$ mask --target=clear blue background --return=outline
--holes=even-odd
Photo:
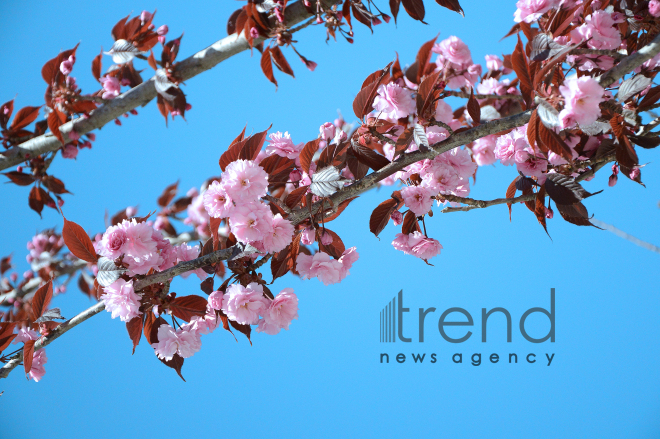
[[[253,345],[222,330],[203,337],[203,350],[184,362],[185,383],[159,362],[143,340],[133,357],[124,325],[104,311],[48,347],[47,374],[41,382],[26,381],[19,368],[1,383],[2,437],[129,437],[174,434],[247,437],[430,436],[477,437],[659,437],[660,379],[657,372],[659,336],[658,256],[604,231],[570,225],[557,216],[548,224],[552,242],[524,206],[514,206],[512,223],[505,206],[463,213],[437,214],[426,225],[445,248],[432,267],[394,250],[390,243],[396,231],[390,224],[378,240],[367,231],[370,210],[390,195],[387,188],[361,196],[332,227],[348,246],[356,245],[361,257],[342,284],[325,287],[316,279],[302,282],[290,275],[275,282],[275,291],[291,285],[300,297],[300,319],[278,336],[254,334]],[[50,169],[75,195],[66,197],[65,214],[91,232],[103,231],[103,215],[138,203],[142,214],[156,207],[155,200],[165,186],[179,179],[184,191],[219,173],[217,159],[247,122],[249,130],[288,130],[296,143],[315,138],[321,123],[334,120],[338,108],[352,122],[351,101],[366,76],[400,55],[403,64],[412,62],[419,46],[441,31],[440,39],[458,34],[470,47],[474,60],[483,64],[483,55],[511,53],[513,39],[497,42],[513,25],[514,2],[464,1],[465,19],[428,1],[426,27],[402,13],[398,24],[376,26],[374,36],[363,26],[356,27],[356,41],[324,44],[324,29],[310,27],[297,36],[299,51],[320,65],[312,74],[286,49],[297,79],[277,73],[279,92],[261,74],[258,57],[244,52],[187,83],[184,89],[193,108],[184,120],[165,125],[153,102],[118,127],[111,124],[99,131],[93,149],[81,151],[76,161],[58,159]],[[89,69],[93,56],[112,45],[110,30],[119,18],[159,7],[155,24],[168,24],[172,38],[184,31],[181,60],[224,36],[226,19],[242,2],[86,2],[6,1],[0,7],[0,102],[16,97],[16,107],[42,104],[45,85],[39,72],[44,62],[80,42],[74,74],[85,93],[98,89]],[[658,205],[660,181],[655,151],[640,151],[641,162],[656,161],[642,171],[647,189],[622,178],[616,188],[607,188],[607,171],[585,185],[591,191],[607,189],[585,203],[592,214],[642,239],[660,244]],[[25,244],[36,231],[62,224],[55,211],[46,209],[42,220],[26,206],[28,189],[4,184],[0,255],[14,253],[19,273],[26,269]],[[379,344],[379,312],[401,288],[412,314],[406,318],[407,336],[415,335],[417,307],[438,307],[428,318],[425,342]],[[556,288],[556,342],[537,345],[523,340],[516,322],[529,307],[549,307],[550,287]],[[455,305],[468,309],[475,319],[474,337],[455,346],[441,339],[435,326],[440,312]],[[499,166],[480,169],[472,197],[483,199],[502,197],[516,170]],[[480,341],[481,308],[506,307],[514,318],[513,343],[505,343],[502,317],[492,317],[487,344]],[[73,285],[53,303],[69,318],[92,304]],[[398,353],[438,353],[437,364],[396,364],[393,357]],[[529,321],[530,332],[538,337],[548,330],[547,320],[534,316]],[[176,280],[173,289],[181,294],[198,292],[197,282]],[[466,358],[482,352],[482,366],[472,366]],[[463,364],[453,364],[450,357],[459,351],[466,357]],[[527,365],[522,356],[536,352],[539,362]],[[378,364],[382,351],[391,354],[391,364]],[[519,364],[507,364],[508,352],[519,354]],[[491,365],[485,358],[497,352],[503,360]],[[542,361],[545,353],[556,354],[550,367]]]

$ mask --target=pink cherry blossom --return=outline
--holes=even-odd
[[[530,148],[517,151],[514,155],[514,159],[518,171],[523,173],[524,175],[531,176],[541,177],[547,169],[548,162],[545,157],[544,157],[538,153],[534,153]]]
[[[145,274],[152,268],[156,269],[162,262],[158,247],[158,243],[154,239],[154,229],[145,222],[139,223],[134,219],[129,220],[124,220],[120,225],[124,230],[126,234],[126,240],[122,248],[122,250],[125,256],[123,261],[128,264],[129,274]]]
[[[473,156],[478,166],[492,165],[496,161],[495,152],[496,141],[497,137],[494,135],[489,135],[476,140],[475,141],[472,146],[472,150]]]
[[[266,154],[270,155],[274,154],[291,159],[297,159],[304,146],[304,142],[296,145],[292,142],[291,137],[288,132],[282,133],[278,131],[269,135],[270,140],[265,150]]]
[[[36,382],[38,382],[42,379],[46,372],[44,366],[48,359],[46,355],[45,349],[39,349],[33,353],[33,359],[31,369],[28,376]]]
[[[134,291],[132,280],[128,282],[122,279],[119,279],[110,285],[103,288],[104,292],[101,298],[105,305],[106,311],[111,312],[112,318],[120,317],[121,321],[127,322],[141,314],[139,310],[140,302],[140,298]]]
[[[115,259],[120,256],[123,252],[124,245],[127,241],[127,234],[123,227],[116,225],[107,229],[102,238],[101,243],[100,253],[105,256],[111,259]]]
[[[428,187],[435,193],[452,193],[456,188],[462,184],[461,178],[452,167],[443,162],[434,160],[429,168],[420,174],[423,181],[422,186]]]
[[[397,210],[396,210],[391,214],[391,218],[395,226],[402,224],[403,220],[403,216],[401,212]]]
[[[328,142],[332,140],[334,138],[336,133],[336,129],[335,125],[329,122],[327,122],[320,126],[319,131],[320,131],[319,138],[320,138]]]
[[[181,329],[175,331],[169,324],[161,324],[158,328],[157,332],[158,342],[151,345],[155,350],[156,355],[160,358],[166,361],[170,360],[177,354],[184,358],[192,357],[201,347],[201,339],[199,335],[193,331]]]
[[[209,216],[215,218],[226,218],[230,216],[233,209],[235,208],[232,200],[225,189],[224,185],[216,180],[212,182],[208,188],[201,196],[204,208]]]
[[[538,19],[542,14],[559,5],[560,1],[558,0],[520,0],[516,3],[517,9],[514,14],[514,21],[518,23],[523,21],[530,23]]]
[[[571,78],[564,81],[564,85],[560,86],[559,89],[565,101],[564,108],[559,114],[559,118],[563,128],[571,128],[577,123],[581,125],[588,125],[596,121],[601,114],[599,105],[603,100],[603,95],[605,91],[594,78],[586,76],[578,78]]]
[[[264,332],[270,335],[275,335],[282,329],[288,330],[293,319],[298,319],[298,299],[291,288],[284,288],[270,303],[270,304],[263,314],[263,319],[259,321],[258,332]]]
[[[262,167],[252,161],[244,160],[236,160],[228,165],[225,170],[222,177],[222,183],[227,193],[235,203],[256,201],[267,193],[268,181],[268,175]]]
[[[441,99],[437,101],[437,105],[435,113],[435,119],[444,123],[449,124],[453,119],[453,111],[450,105],[445,102],[445,101]]]
[[[585,23],[572,31],[570,35],[573,43],[578,44],[588,39],[587,46],[594,49],[618,49],[622,42],[621,35],[611,14],[602,10],[597,10],[585,18]]]
[[[62,149],[62,157],[68,159],[75,159],[77,156],[79,151],[77,147],[72,144],[66,144]]]
[[[39,333],[33,330],[28,327],[23,327],[19,329],[19,330],[17,335],[12,343],[12,344],[23,343],[27,341],[33,340],[37,340],[39,337]]]
[[[414,101],[410,92],[402,87],[394,83],[389,83],[386,85],[380,85],[377,91],[378,93],[375,98],[373,107],[377,112],[381,112],[383,117],[393,120],[403,118],[416,111],[416,106]]]
[[[282,250],[291,242],[294,230],[294,227],[289,220],[282,218],[281,214],[278,214],[273,217],[272,224],[272,232],[264,236],[262,243],[266,252],[271,253],[275,253]]]
[[[177,263],[189,261],[198,258],[200,254],[200,249],[199,245],[191,246],[185,243],[183,243],[176,247]],[[198,269],[184,273],[180,276],[183,278],[186,278],[192,274],[196,274],[201,281],[205,279],[209,276],[202,268],[198,268]]]
[[[406,254],[412,255],[427,261],[433,257],[439,254],[442,247],[438,241],[432,238],[428,238],[416,230],[415,232],[407,235],[400,233],[397,234],[392,244],[396,249],[402,251]]]
[[[273,233],[273,215],[269,208],[262,203],[258,202],[236,207],[233,212],[229,222],[232,231],[239,242],[246,243],[261,241],[268,235]]]
[[[658,0],[651,0],[648,4],[648,10],[650,14],[654,17],[660,17],[660,1]]]
[[[495,158],[499,160],[502,164],[506,166],[514,164],[514,155],[516,151],[523,150],[529,146],[527,140],[526,131],[519,128],[517,128],[507,134],[498,137],[496,142],[495,153]]]
[[[438,49],[444,58],[454,64],[467,67],[466,65],[472,64],[471,52],[466,44],[459,38],[455,36],[450,36],[450,37],[440,42]]]
[[[301,243],[305,245],[310,245],[314,243],[316,239],[315,236],[315,230],[310,227],[306,227],[301,233]]]
[[[166,36],[169,31],[169,29],[167,25],[161,25],[156,31],[159,36]]]
[[[496,55],[485,55],[486,65],[489,71],[497,71],[502,70],[503,66],[503,60],[501,59]]]
[[[241,324],[253,325],[258,324],[259,316],[265,312],[269,305],[269,301],[264,296],[263,287],[255,282],[251,282],[246,288],[239,284],[235,284],[231,285],[227,288],[227,292],[222,304],[222,309],[229,319]]]
[[[350,247],[344,251],[338,261],[342,264],[342,279],[350,274],[349,270],[352,266],[358,259],[359,255],[356,250],[356,247]]]
[[[318,252],[312,256],[308,255],[302,253],[298,255],[296,268],[302,279],[310,279],[316,276],[326,286],[331,284],[338,283],[343,279],[343,266],[340,262],[324,252]]]
[[[71,56],[66,60],[62,61],[60,65],[60,70],[63,75],[67,75],[71,73],[73,66],[75,62],[75,57]]]
[[[407,207],[417,216],[422,216],[428,213],[432,206],[433,202],[431,198],[432,194],[428,188],[419,186],[409,186],[401,190],[401,194],[405,205]]]
[[[100,79],[103,86],[104,92],[102,96],[103,99],[112,99],[120,94],[121,85],[120,85],[119,81],[116,77],[110,76],[105,76]]]
[[[222,309],[223,299],[224,293],[221,291],[215,291],[213,292],[212,292],[208,299],[208,303],[210,307],[216,310],[220,310]]]

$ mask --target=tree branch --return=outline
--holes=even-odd
[[[616,65],[611,69],[603,74],[599,79],[600,85],[605,88],[608,87],[621,78],[643,64],[643,63],[652,58],[660,52],[660,34],[658,34],[651,42],[643,47],[638,51],[624,58]]]
[[[522,101],[523,99],[521,95],[509,94],[502,95],[492,94],[474,94],[474,98],[479,99],[506,99],[517,100]],[[468,99],[470,98],[470,94],[466,92],[460,91],[443,91],[444,95],[464,98]]]
[[[68,135],[73,129],[81,135],[102,127],[123,114],[140,106],[144,106],[157,96],[155,85],[155,76],[120,95],[93,111],[88,119],[80,118],[63,124],[60,129],[67,144],[70,140]],[[174,74],[184,81],[214,67],[218,64],[232,56],[250,48],[248,42],[242,34],[238,36],[234,34],[220,40],[205,49],[200,51],[179,63]],[[62,145],[53,134],[44,134],[9,149],[0,156],[0,171],[16,165],[26,160],[26,155],[33,157],[51,151],[57,151]],[[302,0],[287,5],[285,12],[286,23],[290,26],[296,25],[311,16],[304,7]],[[327,7],[337,2],[332,0],[322,0],[323,5]],[[255,40],[255,44],[265,40],[261,38]]]

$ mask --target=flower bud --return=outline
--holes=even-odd
[[[400,225],[403,221],[403,216],[401,212],[397,210],[396,210],[391,214],[391,218],[395,226],[396,226]]]
[[[156,32],[159,36],[164,36],[168,34],[169,29],[167,25],[163,25],[159,27]]]
[[[608,186],[611,187],[615,186],[618,180],[618,176],[614,173],[609,177]]]

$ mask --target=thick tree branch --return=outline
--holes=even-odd
[[[70,141],[68,135],[73,129],[81,135],[102,127],[127,112],[140,106],[144,106],[157,96],[155,85],[155,76],[148,80],[115,98],[93,111],[88,119],[80,118],[69,122],[59,127],[66,142]],[[240,36],[231,35],[222,39],[205,49],[180,62],[177,67],[175,75],[185,81],[213,67],[232,56],[250,48],[242,33]],[[4,155],[0,155],[0,170],[15,166],[26,160],[26,155],[33,157],[48,152],[57,150],[63,145],[51,134],[44,134],[5,151]],[[290,26],[296,25],[311,16],[304,7],[302,0],[300,0],[287,6],[285,13],[286,24]],[[337,2],[332,0],[322,0],[323,5],[327,7]],[[256,39],[255,44],[264,39]]]
[[[658,34],[651,42],[643,47],[638,51],[624,58],[616,65],[613,68],[606,72],[599,78],[599,82],[602,87],[608,87],[620,79],[627,74],[631,72],[648,60],[652,58],[660,52],[660,34]]]
[[[517,100],[522,101],[523,99],[521,95],[509,94],[502,95],[492,94],[474,94],[474,98],[479,99],[506,99]],[[444,95],[465,98],[467,99],[470,98],[470,94],[466,92],[460,91],[444,91]]]

